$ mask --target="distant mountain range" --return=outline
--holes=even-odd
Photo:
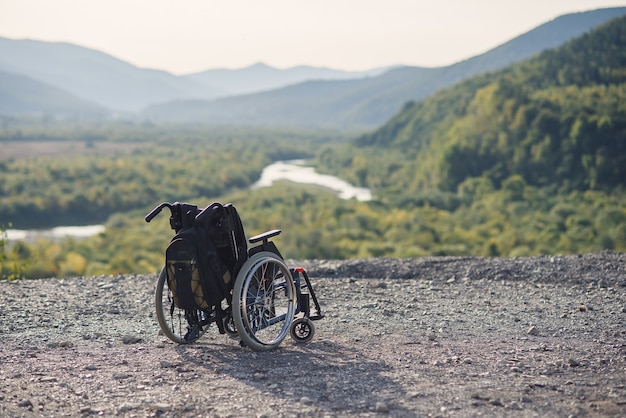
[[[63,90],[34,80],[28,77],[0,71],[0,114],[11,115],[27,114],[36,116],[53,115],[77,118],[99,118],[106,117],[108,112],[101,107],[91,102],[79,98]]]
[[[313,79],[349,79],[377,75],[384,72],[385,68],[364,72],[350,72],[311,67],[296,67],[284,70],[279,70],[260,63],[249,67],[237,70],[216,69],[190,75],[178,76],[162,71],[139,68],[98,51],[66,43],[53,43],[30,40],[15,40],[0,38],[0,71],[32,79],[33,85],[29,88],[33,94],[40,85],[44,102],[40,109],[34,100],[30,101],[32,108],[16,107],[16,114],[29,113],[39,114],[53,111],[47,104],[51,97],[43,86],[53,87],[107,109],[112,112],[135,113],[151,105],[176,100],[209,100],[220,97],[264,91]],[[8,109],[13,108],[10,97],[0,95],[0,107]],[[67,102],[62,92],[59,97],[60,102]],[[23,79],[20,85],[25,86],[28,80]]]
[[[390,68],[381,68],[368,71],[353,72],[330,69],[322,67],[300,66],[282,70],[274,68],[262,63],[257,64],[241,69],[213,69],[198,73],[182,76],[182,77],[208,85],[219,86],[229,95],[239,95],[255,93],[276,89],[310,80],[332,80],[355,79],[376,76],[382,74]]]
[[[626,15],[626,6],[565,15],[555,19],[486,53],[450,66],[435,68],[405,67],[376,69],[364,72],[348,72],[316,67],[298,67],[282,70],[259,64],[239,70],[214,69],[194,74],[178,76],[162,71],[139,68],[98,51],[70,44],[0,38],[0,115],[45,115],[67,117],[102,117],[116,114],[162,122],[190,122],[335,128],[342,129],[370,129],[380,125],[401,109],[405,102],[423,99],[440,89],[477,74],[495,70],[530,57],[546,49],[555,48],[613,18]]]

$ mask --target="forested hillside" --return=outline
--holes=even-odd
[[[548,186],[563,191],[595,189],[610,191],[623,186],[626,180],[626,18],[620,18],[556,50],[547,51],[537,57],[501,71],[466,80],[453,88],[440,92],[421,102],[407,104],[403,110],[377,131],[358,138],[352,147],[346,148],[343,156],[334,151],[323,155],[321,159],[329,168],[351,166],[354,182],[374,188],[383,194],[390,194],[402,187],[400,198],[428,189],[455,192],[470,179],[481,179],[499,189],[506,179],[517,176],[529,185],[540,187]],[[380,149],[393,150],[393,158],[386,152]]]

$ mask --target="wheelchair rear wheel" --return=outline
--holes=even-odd
[[[266,351],[277,347],[289,332],[294,317],[296,306],[296,291],[293,279],[289,269],[282,260],[274,253],[263,251],[251,256],[242,267],[235,281],[233,291],[233,317],[236,329],[241,339],[247,346],[256,351]]]
[[[155,301],[156,314],[158,323],[163,333],[171,340],[179,344],[187,344],[196,340],[202,336],[209,327],[209,313],[202,310],[185,310],[179,309],[174,305],[172,293],[167,283],[167,275],[164,267],[160,273],[156,288]]]

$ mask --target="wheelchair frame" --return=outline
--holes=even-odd
[[[281,230],[276,229],[251,237],[248,242],[256,245],[246,250],[244,254],[238,254],[236,248],[231,249],[235,258],[239,258],[238,263],[241,267],[231,273],[236,277],[230,293],[216,306],[212,306],[207,309],[180,309],[175,305],[173,295],[168,283],[165,266],[160,272],[155,293],[155,305],[158,324],[164,334],[171,340],[182,345],[197,341],[215,321],[220,332],[240,337],[240,346],[247,346],[256,351],[267,351],[275,348],[281,343],[288,333],[296,343],[305,343],[313,338],[315,331],[313,322],[324,317],[309,277],[302,267],[289,268],[275,245],[270,239],[280,234]],[[201,222],[204,214],[212,205],[200,211],[196,205],[178,202],[164,202],[153,209],[145,218],[148,223],[165,208],[171,209],[170,227],[177,233],[185,227],[196,225]],[[237,239],[233,231],[232,240]],[[231,246],[235,248],[235,243],[231,240]],[[311,312],[311,301],[315,310]],[[245,236],[242,229],[241,236]]]

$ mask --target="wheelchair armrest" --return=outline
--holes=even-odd
[[[249,238],[249,243],[254,243],[262,241],[265,243],[269,240],[269,238],[279,235],[282,231],[277,229],[275,230],[271,230]]]

